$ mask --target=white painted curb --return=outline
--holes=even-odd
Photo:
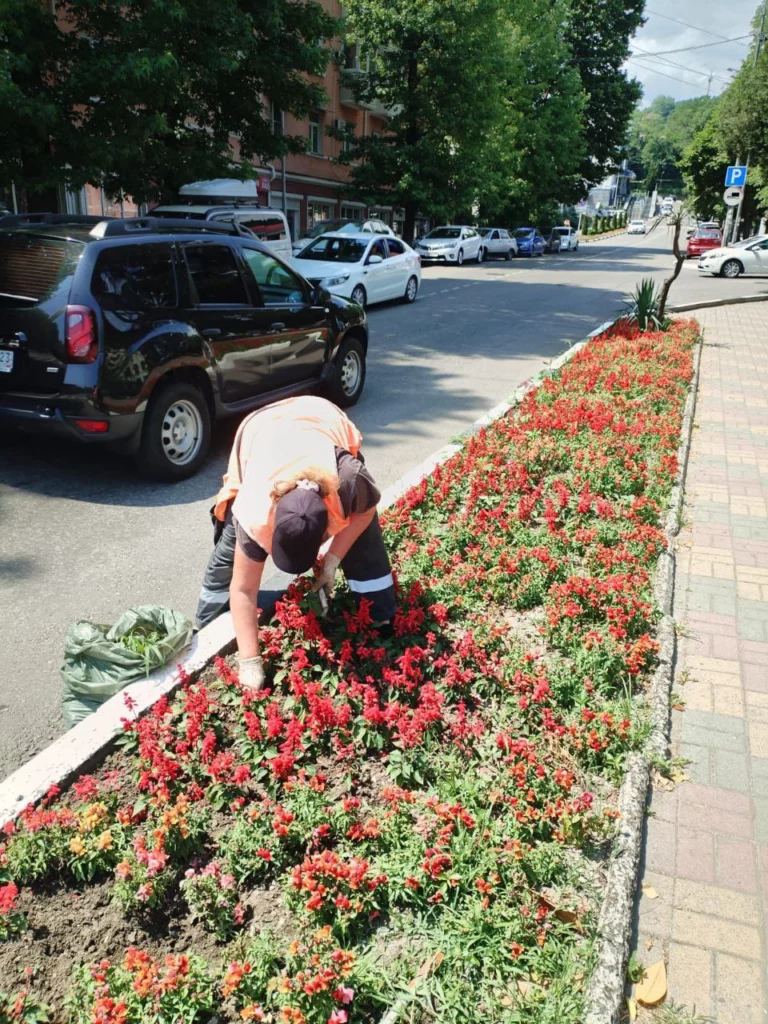
[[[135,704],[133,714],[137,716],[145,712],[162,696],[168,694],[179,685],[179,669],[191,676],[198,674],[216,657],[234,646],[235,638],[230,614],[226,613],[198,632],[175,667],[160,669],[144,680],[130,684],[0,783],[0,827],[17,816],[28,804],[38,802],[52,785],[62,786],[84,772],[122,731],[122,720],[128,716],[125,701],[126,694]],[[538,374],[519,386],[508,401],[500,403],[472,424],[465,436],[470,436],[504,416],[547,376],[564,365],[592,338],[600,334],[613,324],[612,320],[604,323],[587,335],[586,339],[573,345]],[[461,443],[451,443],[438,450],[382,492],[379,510],[386,509],[411,488],[461,449]]]

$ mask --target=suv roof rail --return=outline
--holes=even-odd
[[[0,216],[0,230],[37,225],[83,226],[92,228],[90,234],[96,239],[143,234],[180,232],[196,234],[205,233],[232,235],[254,238],[253,232],[233,220],[201,221],[188,218],[159,218],[155,217],[117,218],[93,215],[56,214],[47,212]]]
[[[187,218],[160,218],[148,216],[139,218],[111,219],[97,219],[99,227],[91,232],[95,237],[104,238],[141,234],[179,232],[191,234],[206,233],[236,235],[253,238],[253,233],[248,229],[232,222],[226,221],[210,222]]]
[[[0,217],[0,227],[7,228],[40,224],[45,225],[93,225],[112,219],[104,216],[88,215],[61,214],[46,212],[41,213],[11,214]]]

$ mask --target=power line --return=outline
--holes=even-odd
[[[710,31],[699,26],[696,26],[681,20],[670,17],[654,10],[648,9],[648,13],[683,26],[717,38],[723,41],[735,41],[716,33]],[[746,46],[749,44],[741,44]]]
[[[628,60],[636,63],[640,67],[647,71],[686,85],[693,89],[700,89],[701,87],[677,76],[674,76],[661,71],[655,66],[649,66],[640,62],[639,58],[629,57]]]
[[[750,38],[750,33],[741,36],[716,42],[703,44],[699,44],[694,46],[684,47],[663,51],[654,52],[651,56],[664,56],[668,54],[672,54],[716,46],[720,46],[727,42],[737,42],[743,39]]]
[[[714,78],[726,84],[731,84],[729,80],[717,75],[713,72],[702,72],[687,65],[683,65],[660,57],[659,61],[665,65],[682,70],[684,70],[696,75],[707,78]],[[640,50],[647,60],[656,55],[636,45],[636,49]]]

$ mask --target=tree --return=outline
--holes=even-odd
[[[323,41],[334,35],[336,23],[315,0],[143,0],[58,0],[55,17],[39,0],[0,0],[0,138],[0,175],[40,188],[64,182],[75,188],[88,182],[103,186],[109,194],[129,194],[139,201],[169,197],[183,182],[222,175],[248,176],[250,162],[301,147],[301,141],[276,134],[265,99],[302,118],[319,104],[323,90],[305,76],[323,74],[329,57]]]
[[[704,126],[699,130],[681,158],[680,167],[683,173],[690,207],[697,217],[724,217],[726,207],[722,201],[723,182],[724,178],[723,171],[729,161],[723,147],[717,114],[713,114]]]
[[[439,218],[451,218],[457,211],[470,209],[475,202],[481,153],[502,116],[502,75],[509,50],[503,20],[507,0],[350,0],[345,4],[347,37],[368,63],[369,72],[356,80],[356,88],[362,101],[375,101],[392,111],[386,132],[355,139],[349,157],[356,194],[369,203],[389,202],[405,209],[404,238],[412,240],[418,209],[428,210]]]
[[[582,167],[583,178],[591,184],[601,181],[611,166],[615,164],[626,141],[630,118],[642,95],[642,87],[637,80],[629,78],[623,68],[630,51],[630,39],[643,22],[644,0],[570,0],[565,37],[569,45],[587,98],[584,116],[586,152]]]
[[[365,201],[393,203],[405,209],[404,238],[411,240],[418,210],[442,219],[471,215],[474,208],[489,217],[534,219],[554,216],[554,199],[575,199],[584,187],[578,171],[584,152],[581,124],[582,100],[579,76],[570,63],[570,51],[560,37],[564,11],[560,0],[543,8],[536,0],[392,0],[351,0],[346,4],[348,33],[369,62],[370,71],[357,82],[361,100],[375,100],[393,111],[385,133],[356,139],[349,157],[356,194]]]
[[[683,169],[683,155],[692,143],[697,132],[702,129],[718,105],[718,97],[703,97],[677,102],[671,97],[660,96],[655,98],[649,107],[636,111],[631,120],[628,149],[630,167],[640,179],[645,181],[648,193],[661,181],[668,190],[682,191],[684,186]]]

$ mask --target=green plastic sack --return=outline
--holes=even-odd
[[[140,679],[176,658],[192,642],[193,624],[180,613],[161,606],[146,605],[126,610],[111,627],[83,620],[75,623],[68,629],[65,646],[65,660],[60,672],[64,684],[63,701],[63,715],[67,728],[71,728],[128,684]],[[134,652],[117,641],[138,627],[164,634],[163,638],[140,653]]]

